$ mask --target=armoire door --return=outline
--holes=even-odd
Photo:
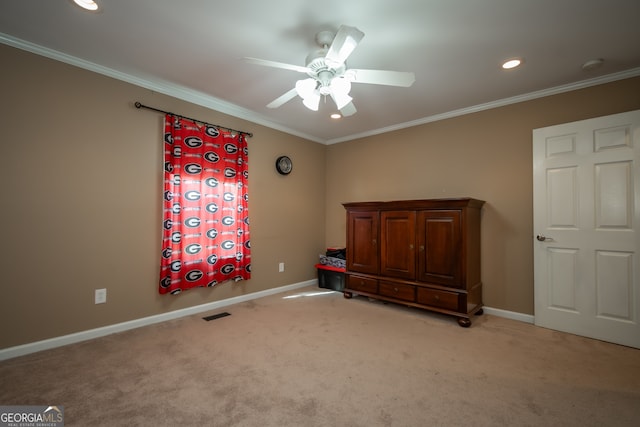
[[[462,273],[463,269],[462,227],[462,214],[460,210],[424,210],[417,213],[418,275],[417,280],[425,282],[439,284],[458,288],[463,287]]]
[[[415,211],[384,211],[380,215],[381,219],[380,238],[381,236],[380,259],[380,274],[384,276],[395,277],[407,279],[415,279],[415,221],[416,215]]]
[[[347,246],[349,249],[347,252],[347,270],[355,272],[374,274],[378,274],[379,247],[378,243],[379,221],[379,215],[377,211],[348,211],[347,216],[347,222],[348,238]]]

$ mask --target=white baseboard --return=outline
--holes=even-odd
[[[484,306],[483,309],[485,313],[501,317],[519,321],[527,323],[534,324],[534,316],[526,314],[515,312]]]
[[[307,281],[243,295],[187,308],[116,324],[80,332],[49,339],[12,347],[0,350],[0,361],[24,355],[96,338],[120,332],[191,315],[271,295],[317,284],[317,278]]]
[[[9,359],[45,350],[88,340],[124,331],[196,314],[247,301],[308,286],[317,285],[317,278],[307,281],[239,296],[170,312],[107,326],[44,340],[8,348],[0,350],[0,361]],[[483,309],[485,313],[497,316],[532,324],[534,323],[534,316],[485,306]]]

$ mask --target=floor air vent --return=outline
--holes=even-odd
[[[220,318],[228,316],[230,316],[230,313],[226,312],[222,312],[214,315],[203,317],[203,320],[208,321],[214,320]]]

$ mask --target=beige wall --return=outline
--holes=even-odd
[[[462,197],[467,196],[485,200],[482,219],[482,264],[483,295],[485,305],[520,313],[533,314],[533,259],[532,130],[536,128],[631,110],[640,108],[640,77],[476,113],[328,147],[326,177],[327,245],[336,245],[345,243],[345,213],[341,203],[354,201]]]
[[[3,184],[0,221],[4,226],[0,257],[0,349],[272,288],[314,279],[317,256],[324,250],[324,160],[326,147],[318,144],[49,59],[0,44],[0,89],[1,155],[0,179]],[[157,294],[161,223],[162,114],[132,107],[135,100],[151,106],[254,133],[249,140],[250,180],[249,195],[252,242],[252,280],[222,284],[212,289],[193,289],[176,296]],[[275,159],[282,154],[289,154],[295,163],[293,173],[285,178],[275,173]],[[108,304],[94,305],[94,289],[107,288]],[[278,274],[278,262],[286,262],[286,272]]]
[[[0,221],[5,228],[0,253],[0,349],[308,280],[317,277],[313,266],[325,246],[345,244],[344,210],[341,203],[351,201],[470,196],[486,200],[482,222],[484,302],[491,307],[533,314],[532,205],[531,129],[539,127],[640,108],[640,78],[636,78],[451,119],[355,141],[325,146],[52,60],[0,45],[0,90],[1,156],[0,179],[3,185]],[[250,140],[250,210],[253,256],[253,278],[246,282],[222,284],[212,289],[194,289],[175,296],[157,294],[160,239],[161,148],[162,116],[156,113],[132,107],[136,100],[148,105],[255,133]],[[294,171],[288,178],[277,175],[273,166],[276,156],[288,153],[294,160]],[[93,295],[96,288],[108,288],[108,304],[93,305]],[[286,272],[277,273],[277,262],[286,262]]]

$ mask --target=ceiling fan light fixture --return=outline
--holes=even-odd
[[[316,90],[317,86],[317,81],[312,78],[306,79],[297,81],[295,87],[297,93],[303,100],[308,98],[312,96]]]
[[[335,103],[337,108],[340,110],[351,102],[352,102],[353,98],[347,94],[345,93],[335,92],[331,92],[331,96]]]
[[[337,93],[346,95],[350,93],[351,87],[351,82],[347,79],[341,77],[333,78],[330,84],[331,90],[333,93]]]
[[[314,91],[314,92],[305,98],[303,98],[303,104],[309,109],[313,111],[318,111],[320,100],[320,94],[316,91]]]
[[[383,70],[357,69],[347,69],[346,60],[364,37],[364,33],[356,28],[342,25],[335,34],[330,31],[321,31],[315,37],[321,49],[308,54],[305,67],[249,57],[245,57],[246,62],[305,73],[309,78],[298,80],[294,87],[268,104],[266,108],[275,108],[279,107],[297,96],[301,98],[304,106],[313,111],[318,111],[320,98],[330,96],[340,112],[340,117],[349,117],[357,112],[353,103],[353,99],[349,94],[352,83],[359,83],[404,87],[409,87],[415,82],[415,73]]]

